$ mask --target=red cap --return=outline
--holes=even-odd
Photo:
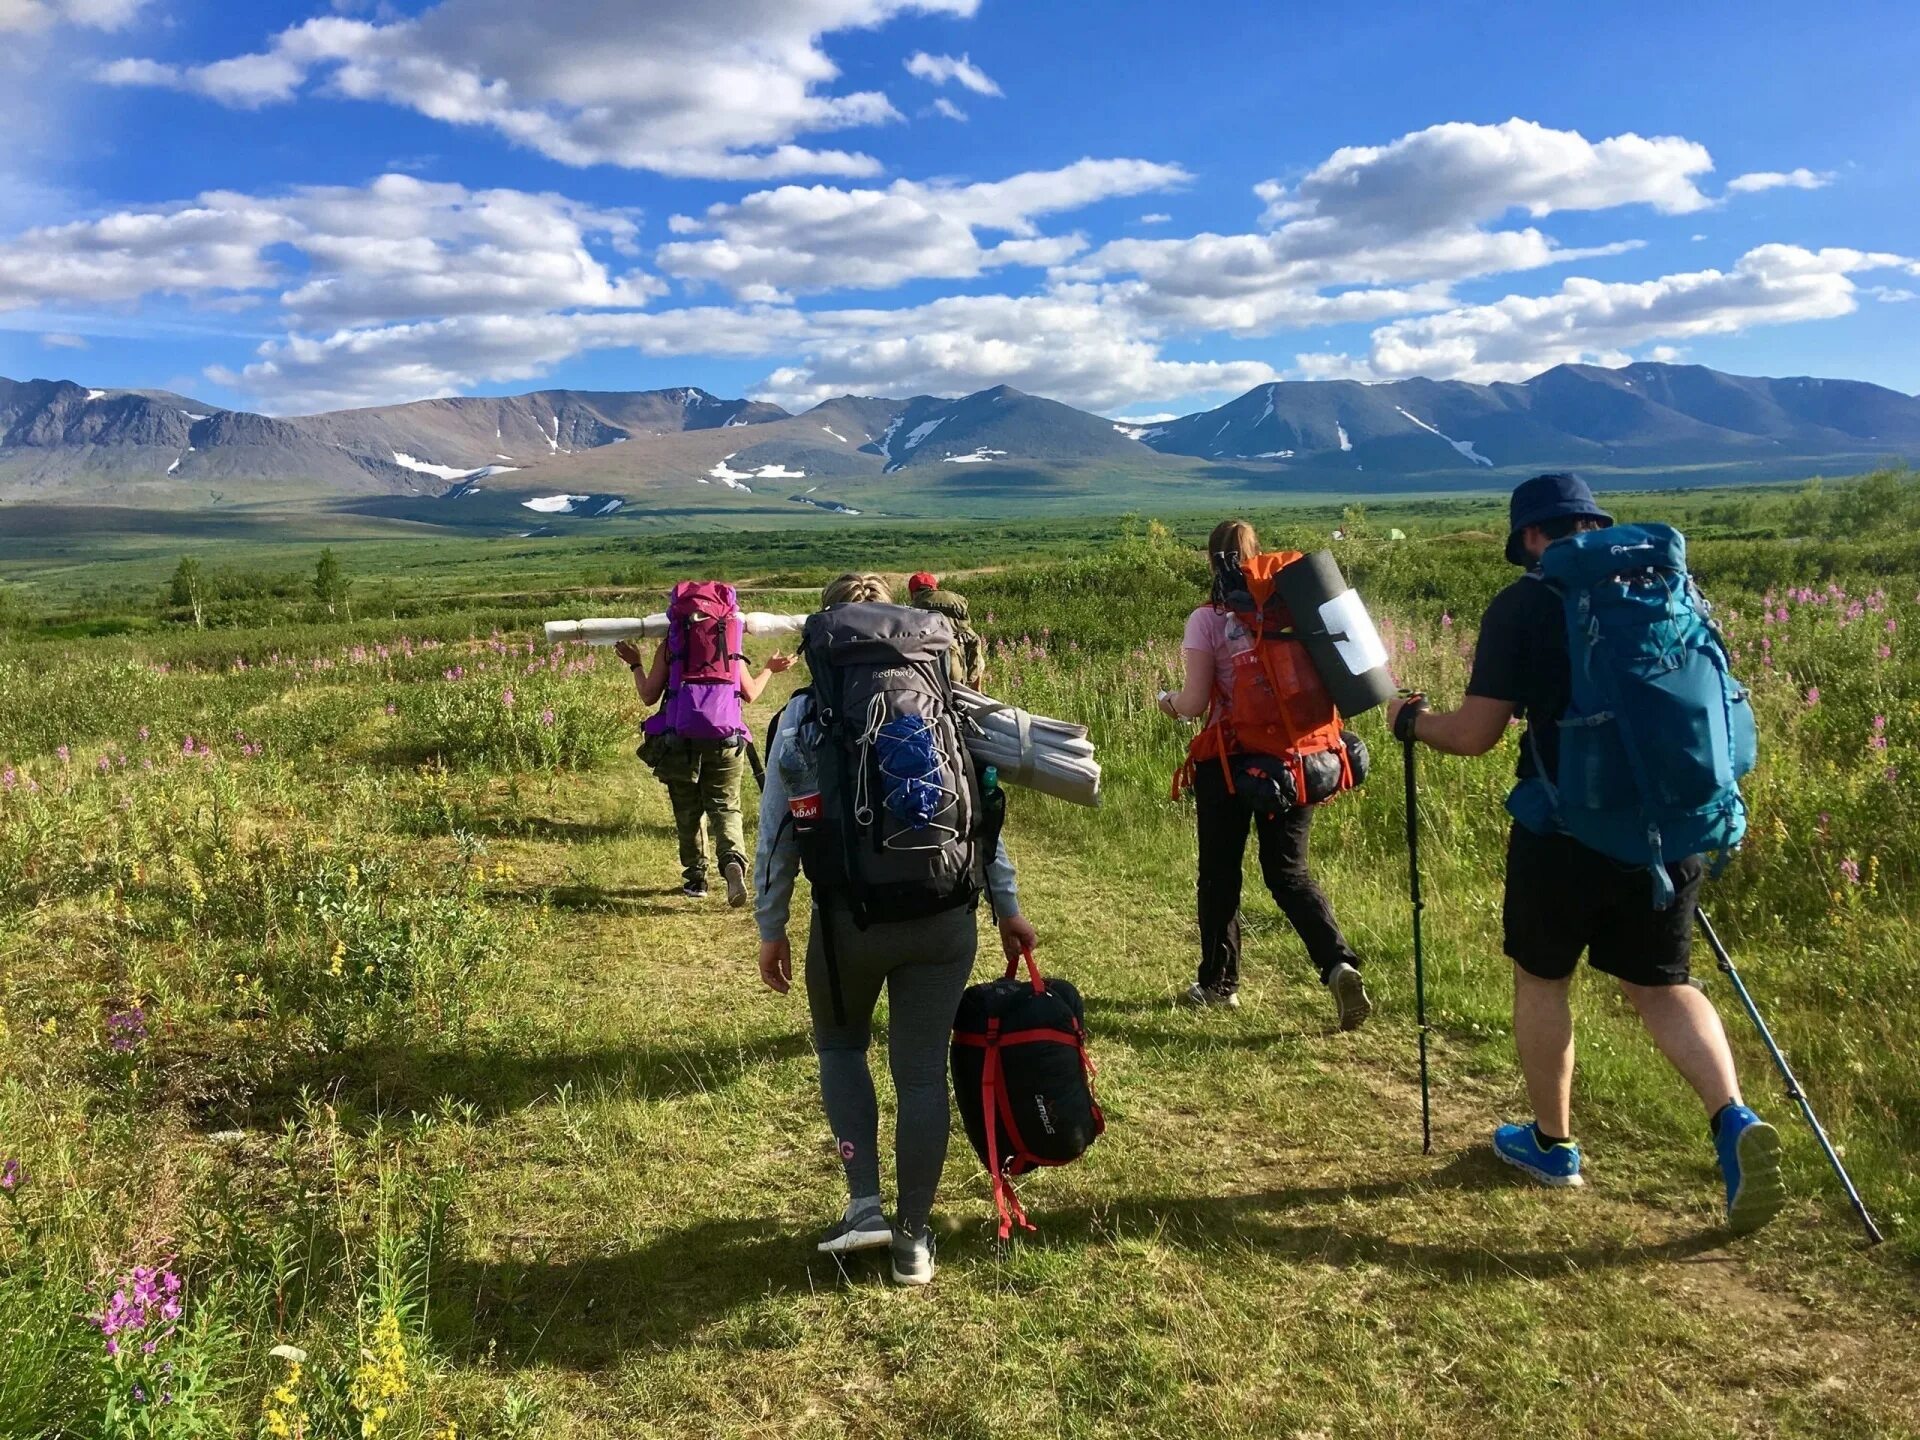
[[[908,583],[909,593],[916,593],[922,590],[938,589],[938,582],[935,576],[924,571],[916,573],[909,578]]]

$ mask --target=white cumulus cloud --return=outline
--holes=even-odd
[[[880,91],[833,91],[839,70],[820,43],[827,34],[879,25],[905,12],[972,16],[980,0],[656,0],[641,4],[612,0],[442,0],[415,17],[360,19],[326,14],[280,32],[260,51],[184,68],[137,59],[114,62],[98,72],[109,84],[173,86],[239,107],[276,103],[319,85],[339,97],[398,105],[452,125],[485,127],[566,165],[609,164],[685,176],[756,179],[811,173],[857,176],[876,173],[879,164],[866,154],[799,144],[805,136],[899,120],[899,113]]]
[[[62,22],[102,30],[116,30],[130,24],[148,0],[0,0],[0,32],[40,30]]]
[[[1781,188],[1809,190],[1824,188],[1834,179],[1832,172],[1817,172],[1801,167],[1788,172],[1752,172],[1740,175],[1728,182],[1728,191],[1735,193],[1749,193]]]
[[[884,190],[790,185],[712,206],[700,217],[673,216],[669,226],[680,235],[711,233],[711,238],[678,240],[660,248],[656,262],[665,273],[689,280],[717,283],[748,299],[765,300],[838,289],[886,289],[916,279],[967,279],[996,267],[1058,265],[1085,247],[1081,236],[1041,237],[1035,222],[1041,217],[1078,209],[1101,200],[1169,188],[1189,179],[1182,167],[1134,159],[1082,160],[1058,170],[1022,173],[1002,180],[964,185],[898,181]],[[995,232],[1013,237],[997,244],[982,243],[980,232]]]
[[[1625,364],[1631,349],[1651,343],[1735,333],[1751,327],[1832,318],[1853,312],[1859,303],[1853,273],[1892,269],[1920,275],[1920,263],[1899,255],[1834,248],[1816,250],[1771,243],[1746,252],[1732,268],[1673,274],[1646,281],[1605,283],[1585,278],[1568,279],[1557,293],[1536,297],[1511,295],[1497,301],[1394,322],[1373,331],[1366,357],[1303,355],[1296,360],[1301,374],[1321,377],[1336,372],[1369,379],[1454,378],[1480,382],[1524,379],[1562,362]]]
[[[202,301],[277,300],[295,324],[355,323],[411,316],[644,305],[662,287],[650,276],[614,268],[589,248],[594,239],[631,254],[638,225],[629,213],[597,210],[556,195],[503,190],[480,191],[389,174],[364,187],[305,187],[277,197],[213,191],[179,204],[32,229],[0,241],[0,310],[38,304],[123,304],[155,293],[188,296]],[[300,253],[305,269],[290,280],[271,251],[281,245]]]
[[[953,82],[978,95],[996,97],[1003,95],[1001,88],[966,56],[935,55],[922,51],[914,54],[904,62],[908,73],[938,86]]]

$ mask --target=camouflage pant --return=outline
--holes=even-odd
[[[676,748],[655,770],[668,789],[678,837],[680,861],[686,881],[704,880],[707,870],[707,856],[702,834],[702,821],[717,850],[716,861],[723,869],[729,860],[738,859],[745,870],[750,863],[746,855],[740,797],[746,765],[745,750],[733,747],[688,745]]]

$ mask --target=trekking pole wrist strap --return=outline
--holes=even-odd
[[[1430,709],[1423,694],[1415,693],[1408,698],[1406,703],[1396,715],[1393,730],[1396,738],[1404,744],[1412,744],[1417,740],[1416,729],[1418,717]]]

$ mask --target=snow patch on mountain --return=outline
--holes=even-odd
[[[830,427],[823,425],[822,430],[836,440],[844,444],[849,443],[846,438],[840,435]]]
[[[964,464],[991,463],[998,458],[1005,457],[1008,452],[1001,450],[995,450],[982,446],[969,454],[957,455],[948,455],[943,458],[943,463],[959,463]]]
[[[96,401],[105,397],[108,392],[97,389],[89,389],[86,397],[88,402]]]
[[[1446,435],[1436,427],[1420,419],[1401,407],[1395,406],[1396,411],[1420,428],[1443,440],[1470,462],[1492,468],[1494,462],[1477,452],[1472,441],[1458,441]]]
[[[1290,449],[1286,449],[1270,452],[1261,452],[1250,458],[1273,458],[1277,459],[1292,458],[1296,453]]]
[[[212,416],[205,414],[199,414],[182,409],[179,413],[193,422],[199,422],[208,420]]]
[[[1338,448],[1344,452],[1351,451],[1353,447],[1349,437],[1343,426],[1337,423],[1336,427]]]
[[[564,494],[552,496],[531,498],[520,502],[523,507],[540,513],[551,514],[573,514],[576,505],[584,505],[592,498],[587,495]]]
[[[921,444],[941,425],[950,417],[945,414],[933,420],[923,423],[910,431],[903,447],[904,452],[910,452]]]
[[[468,478],[476,473],[465,468],[443,466],[419,459],[404,452],[392,451],[393,462],[401,467],[447,480],[458,480]]]

